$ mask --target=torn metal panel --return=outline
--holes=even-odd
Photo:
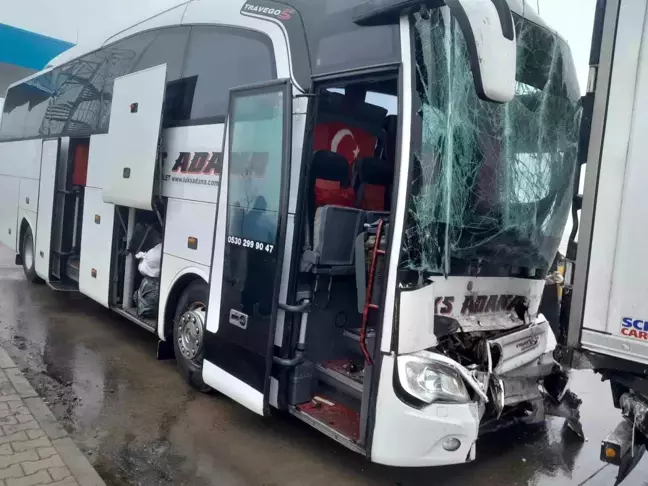
[[[488,314],[476,316],[458,316],[456,319],[460,326],[462,332],[481,332],[510,330],[525,325],[512,311],[508,313]]]
[[[509,334],[487,342],[493,356],[494,356],[493,371],[497,374],[505,374],[516,369],[535,361],[547,352],[551,331],[546,321],[541,324],[524,329],[512,334]]]
[[[537,380],[526,378],[503,378],[502,382],[504,386],[504,405],[507,406],[515,405],[521,403],[535,400],[541,398],[541,394]]]
[[[410,353],[437,346],[437,339],[435,332],[435,302],[434,283],[427,281],[425,285],[417,289],[402,289],[399,298],[399,322],[404,324],[399,326],[398,347],[399,354]]]

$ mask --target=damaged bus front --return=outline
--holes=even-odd
[[[403,100],[404,115],[411,114],[411,124],[403,128],[397,199],[399,205],[391,234],[392,255],[389,266],[381,346],[382,357],[372,455],[375,461],[390,464],[429,465],[465,462],[474,458],[477,435],[508,424],[541,422],[547,414],[565,417],[572,429],[582,436],[578,419],[579,400],[567,388],[567,375],[553,357],[556,341],[551,325],[539,311],[544,286],[563,234],[570,206],[580,118],[579,89],[568,45],[527,6],[517,2],[487,2],[501,17],[501,35],[515,43],[515,78],[508,96],[504,79],[498,81],[492,70],[507,71],[506,61],[480,55],[489,44],[463,17],[472,15],[477,1],[446,1],[447,9],[418,5],[401,18],[401,39],[410,36],[410,58],[403,57],[404,74],[410,78],[412,98]],[[390,439],[411,430],[413,440],[395,452],[389,445]],[[403,413],[380,413],[384,402]],[[501,14],[507,10],[512,32]],[[491,81],[503,89],[487,90]]]

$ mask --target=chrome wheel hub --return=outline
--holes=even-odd
[[[177,325],[178,327],[177,337],[179,348],[182,354],[186,359],[191,360],[195,359],[200,353],[203,347],[203,343],[205,319],[205,308],[201,305],[192,309],[191,307],[181,316]]]

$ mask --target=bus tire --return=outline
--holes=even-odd
[[[33,283],[39,283],[43,280],[36,274],[35,267],[35,255],[34,240],[31,228],[27,226],[21,241],[20,252],[22,259],[22,264],[25,276],[28,282]]]
[[[208,295],[208,286],[203,280],[195,280],[184,289],[179,298],[174,317],[173,326],[173,342],[176,359],[181,373],[186,382],[198,391],[206,393],[212,389],[204,383],[202,376],[204,353],[205,315],[207,307]]]

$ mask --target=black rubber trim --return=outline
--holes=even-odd
[[[293,102],[292,93],[293,83],[289,80],[282,80],[277,85],[284,84],[283,90],[284,98],[284,111],[283,130],[284,136],[282,152],[282,167],[278,229],[278,249],[274,287],[274,294],[272,310],[272,325],[266,350],[265,363],[265,381],[263,401],[264,412],[267,416],[270,412],[269,396],[270,390],[270,381],[272,373],[274,352],[274,342],[279,304],[279,297],[283,268],[283,260],[285,252],[287,227],[290,191],[292,144],[293,140],[292,133]]]
[[[301,15],[297,9],[287,4],[270,0],[258,0],[254,2],[254,6],[261,7],[266,7],[272,10],[290,10],[290,16],[286,18],[281,18],[273,14],[264,14],[257,12],[249,12],[244,9],[250,3],[246,1],[242,6],[240,12],[241,15],[271,22],[281,27],[284,32],[289,47],[291,58],[291,71],[295,80],[305,92],[310,92],[312,87],[311,74],[311,61],[305,27]]]
[[[417,9],[424,3],[430,9],[442,7],[444,3],[443,0],[439,0],[422,2],[421,0],[408,0],[404,1],[387,3],[377,6],[370,2],[358,3],[352,10],[352,17],[354,24],[362,26],[373,26],[394,24],[398,24],[400,17],[404,14]]]
[[[217,333],[206,331],[204,337],[205,360],[214,364],[226,372],[258,391],[264,394],[266,387],[266,357],[258,354],[236,343],[220,338]],[[268,398],[264,398],[265,403]]]
[[[607,5],[607,0],[598,0],[596,6],[594,22],[593,27],[591,47],[589,61],[590,66],[598,65],[600,60],[600,56],[603,33],[605,13]]]
[[[366,430],[364,445],[367,457],[371,458],[378,401],[378,391],[383,361],[383,354],[380,350],[382,341],[385,315],[384,311],[387,291],[387,285],[383,285],[379,301],[381,304],[376,329],[373,352],[374,360],[369,382],[370,390],[368,401]],[[403,94],[406,89],[412,90],[412,113],[415,114],[414,101],[416,90],[416,75],[405,80],[401,66],[398,73],[398,105],[399,121],[397,129],[397,140],[402,140],[403,128],[410,120],[403,120]],[[402,154],[402,144],[398,143],[396,151],[394,169],[394,183],[392,189],[392,212],[395,212],[398,192],[398,187],[405,182],[408,188],[407,193],[408,201],[411,186],[412,168],[411,161],[406,182],[400,179],[400,173]],[[400,258],[401,240],[394,245],[393,236],[395,229],[395,224],[390,224],[387,233],[387,250],[385,256],[385,266],[388,274],[389,258]],[[396,337],[398,333],[398,313],[395,308],[392,326],[392,335],[390,341],[390,350],[394,350],[396,345]],[[400,43],[409,42],[412,47],[411,52],[411,64],[415,67],[414,40],[414,29],[410,29],[410,39],[400,39]],[[395,283],[398,285],[398,275]],[[417,128],[414,124],[412,131]],[[406,225],[406,220],[402,223]]]
[[[515,30],[512,17],[511,11],[509,6],[506,0],[491,0],[496,8],[499,18],[502,30],[502,33],[505,38],[511,41],[515,40]]]
[[[464,9],[459,0],[446,0],[446,4],[451,10],[452,14],[458,23],[463,33],[469,55],[471,69],[474,79],[476,93],[480,99],[487,101],[492,101],[486,95],[484,88],[479,61],[479,57],[476,46],[476,42],[472,28],[468,17]]]

